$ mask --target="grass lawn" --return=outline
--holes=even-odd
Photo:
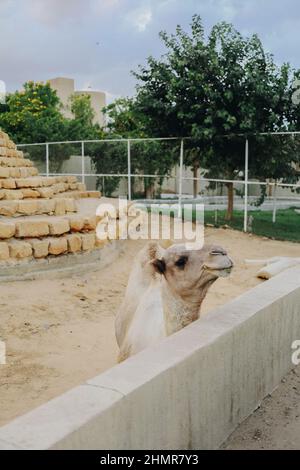
[[[252,231],[254,234],[280,240],[284,240],[296,242],[300,242],[300,214],[298,214],[292,209],[287,209],[283,210],[278,210],[275,225],[272,221],[272,211],[250,211],[248,214],[253,216]],[[211,224],[217,227],[224,225],[227,225],[238,230],[243,230],[244,215],[243,211],[234,211],[234,219],[230,222],[226,221],[225,218],[226,211],[222,211],[218,210],[216,215],[216,211],[205,211],[205,224]]]

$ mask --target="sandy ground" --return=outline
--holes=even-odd
[[[291,371],[289,375],[285,378],[276,390],[262,402],[261,406],[246,420],[241,424],[225,443],[221,448],[235,450],[300,450],[300,365],[295,370]]]
[[[143,246],[144,242],[129,241],[123,254],[112,264],[101,270],[64,279],[51,280],[21,281],[0,284],[0,338],[6,341],[7,351],[7,365],[0,365],[0,425],[31,409],[109,368],[116,363],[117,347],[114,336],[114,316],[123,296],[131,264],[137,250]],[[204,303],[202,310],[204,314],[213,308],[226,302],[261,282],[255,276],[258,267],[252,266],[245,267],[242,261],[246,258],[272,257],[276,255],[299,256],[299,245],[291,243],[267,240],[230,230],[207,228],[206,233],[206,242],[215,242],[227,248],[235,263],[235,268],[230,278],[220,279],[213,285]]]

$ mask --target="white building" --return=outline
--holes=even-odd
[[[72,118],[72,114],[70,108],[70,98],[72,94],[78,95],[85,94],[91,96],[91,105],[93,109],[95,114],[94,123],[98,123],[101,127],[105,125],[105,121],[104,116],[102,110],[106,105],[106,97],[105,93],[100,91],[86,90],[75,90],[75,84],[74,79],[62,77],[58,77],[49,80],[50,86],[55,90],[63,105],[63,112],[66,118]]]

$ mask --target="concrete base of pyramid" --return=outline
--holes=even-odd
[[[79,273],[89,272],[103,268],[117,259],[124,250],[126,245],[126,240],[114,240],[105,243],[100,247],[91,250],[65,254],[60,256],[49,256],[39,259],[35,259],[31,256],[16,263],[1,265],[0,274],[0,282],[24,280],[47,279],[65,277],[71,275],[75,275]]]

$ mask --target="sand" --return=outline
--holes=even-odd
[[[262,402],[261,406],[248,418],[240,425],[225,443],[222,448],[230,450],[300,450],[300,365],[287,375],[276,390]]]
[[[114,262],[104,269],[86,274],[79,274],[70,278],[12,282],[0,284],[0,338],[6,341],[7,351],[7,365],[0,365],[0,425],[1,425],[111,367],[116,363],[117,347],[114,336],[114,316],[123,296],[131,264],[137,251],[145,242],[127,241],[124,253]],[[207,228],[205,241],[218,243],[227,248],[235,263],[235,268],[230,277],[218,280],[211,289],[203,305],[202,314],[208,314],[211,309],[228,301],[263,281],[255,277],[257,266],[245,266],[243,262],[245,258],[271,257],[276,255],[299,256],[299,245],[291,243],[264,239],[230,230]]]

